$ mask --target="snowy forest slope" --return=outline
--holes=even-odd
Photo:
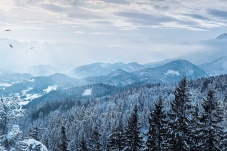
[[[123,127],[127,126],[127,120],[129,119],[135,105],[138,105],[138,111],[139,121],[141,125],[140,133],[147,133],[149,126],[149,122],[148,118],[151,111],[155,108],[154,103],[162,96],[165,113],[171,110],[171,103],[176,97],[174,92],[175,92],[177,85],[173,84],[152,84],[154,85],[137,86],[121,91],[113,95],[99,98],[87,98],[75,100],[74,105],[68,103],[66,98],[62,100],[63,104],[58,109],[54,110],[47,114],[42,112],[41,108],[46,105],[50,107],[55,105],[55,102],[43,104],[42,106],[33,107],[29,110],[27,119],[32,120],[33,125],[40,127],[48,127],[45,132],[40,132],[40,135],[42,142],[48,142],[48,147],[52,150],[58,150],[59,136],[62,124],[67,128],[66,133],[69,140],[70,140],[68,146],[70,150],[75,150],[79,147],[83,137],[88,138],[92,136],[93,131],[97,126],[100,133],[99,141],[102,144],[103,150],[107,149],[109,136],[112,130],[116,129],[120,121],[122,121]],[[226,90],[227,80],[227,75],[222,75],[217,77],[203,78],[193,81],[188,81],[189,93],[189,97],[193,104],[199,107],[199,115],[201,115],[203,111],[202,105],[204,100],[206,100],[207,94],[210,90],[215,90],[215,96],[220,103],[223,109],[226,109],[226,98],[227,94]],[[33,120],[31,115],[39,113],[39,117],[34,119]],[[24,127],[25,133],[28,133],[28,129]],[[223,113],[226,119],[226,112]],[[87,144],[91,141],[86,140]],[[29,122],[25,125],[29,125],[30,121]],[[68,107],[72,105],[72,107]]]

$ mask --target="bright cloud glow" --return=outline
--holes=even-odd
[[[0,34],[0,42],[1,54],[0,59],[1,67],[10,67],[14,68],[21,67],[26,68],[31,65],[48,64],[55,66],[66,65],[73,67],[98,61],[101,62],[127,62],[136,61],[141,63],[152,62],[170,58],[181,55],[193,50],[201,49],[202,45],[196,42],[198,41],[211,39],[225,32],[227,24],[227,2],[222,0],[202,0],[198,1],[194,0],[188,0],[184,1],[180,0],[69,0],[8,0],[6,1],[0,1],[0,23],[1,27]],[[13,49],[9,48],[10,43],[14,45]],[[10,32],[3,31],[10,28]],[[34,49],[29,48],[34,47]]]

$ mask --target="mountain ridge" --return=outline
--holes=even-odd
[[[227,33],[224,33],[222,34],[215,38],[218,39],[227,39]]]
[[[145,68],[144,66],[135,62],[133,62],[126,64],[121,62],[113,63],[108,63],[96,62],[98,63],[94,63],[77,67],[73,69],[70,73],[71,76],[78,78],[82,78],[98,76],[105,76],[112,72],[116,70],[121,69],[127,72],[131,72]]]

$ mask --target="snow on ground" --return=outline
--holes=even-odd
[[[39,94],[26,94],[26,100],[32,100],[36,98],[43,96]]]
[[[24,96],[28,91],[29,91],[33,89],[34,88],[28,88],[26,89],[21,91]]]
[[[29,150],[33,150],[36,151],[34,150],[44,151],[48,151],[46,147],[47,146],[45,146],[40,142],[36,140],[32,139],[26,139],[21,142],[27,147],[24,149]]]
[[[35,79],[30,79],[26,81],[32,82],[35,82]]]
[[[168,70],[165,74],[166,75],[173,75],[180,76],[180,75],[179,71],[172,70]]]
[[[0,146],[0,151],[7,151],[4,147]]]
[[[3,87],[8,87],[12,86],[12,84],[8,83],[0,83],[0,86]]]
[[[7,136],[8,140],[12,140],[17,137],[17,134],[18,136],[21,132],[20,129],[18,125],[12,125],[12,129],[11,130],[7,135],[6,138]]]
[[[52,85],[54,86],[47,86],[49,87],[43,90],[45,93],[49,93],[50,91],[55,90],[57,89],[57,85]]]
[[[85,89],[82,95],[83,96],[88,96],[92,94],[92,89]]]
[[[25,101],[21,101],[17,103],[20,105],[20,109],[22,109],[22,106],[26,105],[31,101],[26,100]]]
[[[15,84],[23,82],[21,81],[14,81],[16,82],[12,82],[12,84]]]

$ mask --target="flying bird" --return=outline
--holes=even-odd
[[[13,48],[12,44],[10,44],[10,47]]]
[[[34,47],[29,48],[32,49],[34,49]]]
[[[12,31],[10,29],[6,29],[5,31]]]

